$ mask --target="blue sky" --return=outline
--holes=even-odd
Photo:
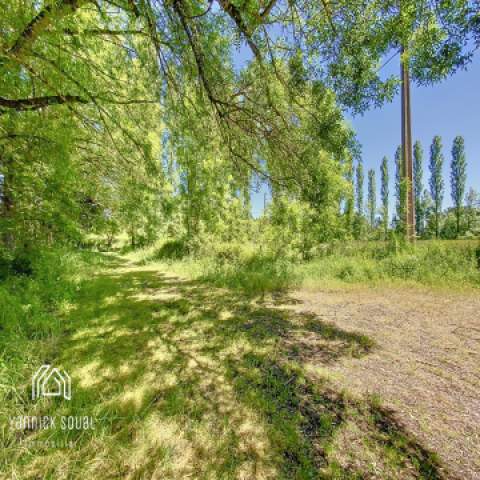
[[[424,183],[427,188],[429,175],[428,169],[429,147],[434,135],[441,135],[443,144],[445,192],[444,207],[451,206],[449,172],[452,142],[456,135],[462,135],[465,141],[467,164],[467,190],[471,187],[480,192],[480,56],[477,55],[466,71],[460,71],[441,83],[428,87],[418,87],[412,84],[411,94],[412,108],[412,133],[413,141],[420,140],[424,149]],[[370,110],[362,116],[345,115],[355,131],[362,146],[362,155],[366,171],[372,168],[377,171],[377,184],[379,180],[379,167],[382,159],[385,154],[389,161],[391,185],[390,190],[393,197],[393,184],[394,170],[393,159],[396,147],[400,144],[400,125],[401,121],[400,96],[398,95],[391,104],[385,104],[382,108]],[[253,194],[252,207],[254,216],[260,215],[263,209],[263,191]],[[397,73],[399,66],[395,58],[385,68],[383,74]]]
[[[429,173],[428,169],[429,149],[434,135],[441,135],[443,144],[445,192],[444,207],[451,206],[450,189],[450,167],[452,142],[455,136],[462,135],[465,141],[467,164],[467,192],[469,187],[480,190],[480,170],[479,166],[480,146],[479,118],[480,112],[480,58],[477,54],[468,70],[458,72],[443,82],[429,87],[419,87],[412,85],[411,95],[412,107],[412,139],[421,141],[424,151],[424,186],[428,187]],[[362,156],[366,170],[373,168],[377,173],[377,184],[379,180],[379,167],[382,159],[385,154],[389,161],[391,184],[390,192],[393,192],[393,180],[394,168],[393,159],[395,151],[401,140],[401,123],[400,94],[392,102],[379,109],[372,110],[361,116],[347,116],[362,146]],[[399,69],[398,62],[393,61],[388,65],[389,73],[395,73]]]

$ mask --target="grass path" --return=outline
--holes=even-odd
[[[257,479],[442,479],[445,472],[430,453],[406,433],[375,398],[359,401],[318,375],[314,380],[304,372],[298,355],[306,337],[321,350],[325,363],[332,365],[344,358],[363,358],[377,348],[368,337],[326,323],[316,316],[291,309],[294,300],[285,295],[268,302],[260,302],[237,293],[179,278],[150,266],[138,266],[112,255],[106,267],[85,284],[74,307],[65,319],[66,329],[63,337],[56,339],[46,361],[63,367],[72,376],[72,401],[46,399],[25,405],[25,415],[82,415],[95,417],[95,428],[90,430],[24,430],[17,442],[6,446],[4,478],[37,479]],[[40,443],[47,440],[54,442],[73,441],[73,448],[59,448]]]

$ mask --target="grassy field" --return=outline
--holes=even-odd
[[[87,268],[73,295],[56,314],[59,327],[37,338],[16,333],[25,342],[2,353],[2,417],[4,424],[0,457],[2,478],[41,479],[85,478],[170,479],[361,479],[457,478],[447,465],[429,445],[429,436],[423,438],[405,423],[375,389],[365,394],[338,380],[336,372],[350,362],[363,362],[382,354],[384,340],[360,322],[357,329],[337,322],[334,316],[302,309],[298,295],[281,294],[252,296],[252,292],[213,286],[205,281],[188,278],[170,270],[152,264],[140,265],[123,256],[99,255]],[[48,362],[64,368],[72,377],[73,391],[72,400],[46,399],[31,401],[29,381],[36,366]],[[63,430],[60,424],[51,429],[13,429],[7,420],[19,415],[93,417],[94,428]]]

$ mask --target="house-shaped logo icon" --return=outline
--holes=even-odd
[[[69,375],[65,371],[61,371],[57,368],[50,365],[42,365],[35,373],[32,378],[32,399],[34,400],[43,396],[46,397],[62,397],[68,400],[71,400],[71,380]]]

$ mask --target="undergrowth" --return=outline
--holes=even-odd
[[[17,394],[17,385],[24,385],[31,376],[31,372],[47,361],[59,337],[66,326],[62,317],[72,306],[76,293],[80,286],[87,264],[93,267],[102,261],[101,257],[90,253],[73,253],[67,250],[57,250],[37,251],[27,256],[22,254],[12,255],[3,254],[1,263],[0,296],[0,412],[5,419],[8,411],[10,415],[20,407],[19,399],[23,397]]]
[[[431,286],[460,288],[467,287],[480,288],[480,271],[478,261],[480,247],[473,242],[425,241],[413,246],[406,246],[396,249],[387,243],[383,244],[365,245],[359,244],[334,246],[325,251],[323,255],[310,262],[299,266],[297,270],[302,279],[304,284],[312,286],[328,280],[338,280],[349,283],[368,283],[376,284],[389,281],[415,283]]]
[[[176,240],[133,254],[131,258],[142,263],[159,262],[166,268],[180,275],[205,281],[216,286],[237,289],[252,295],[284,290],[301,285],[313,287],[320,286],[332,281],[351,284],[376,284],[390,282],[462,289],[480,287],[480,247],[477,242],[433,241],[418,242],[415,246],[401,245],[394,242],[347,242],[325,245],[311,261],[303,261],[292,252],[277,246],[212,242],[195,252],[189,252],[181,242]]]

